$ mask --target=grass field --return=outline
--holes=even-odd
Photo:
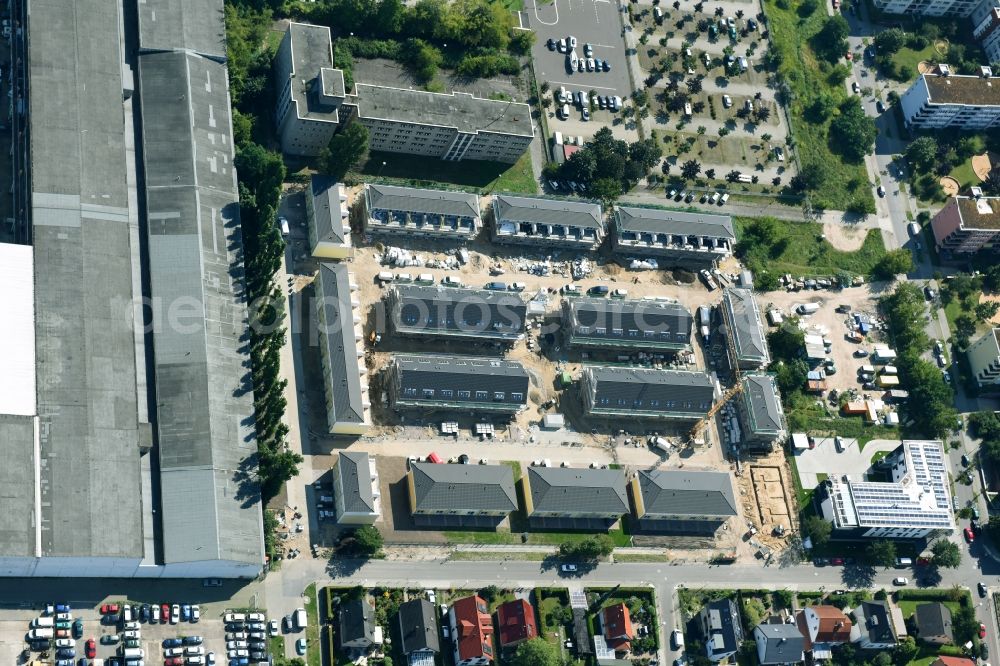
[[[971,186],[978,185],[981,181],[975,173],[972,167],[971,158],[953,169],[948,175],[957,180],[963,189]]]
[[[830,276],[841,270],[857,275],[867,275],[886,252],[881,236],[877,230],[869,230],[863,245],[859,250],[850,252],[839,251],[822,238],[822,225],[814,223],[793,223],[777,220],[775,240],[768,246],[759,243],[740,252],[741,257],[754,272],[764,270],[777,274],[790,273],[797,276]],[[742,238],[746,229],[754,221],[750,218],[734,218],[738,241]]]
[[[844,85],[830,85],[815,54],[809,44],[809,40],[820,31],[827,16],[825,11],[816,11],[806,19],[801,19],[797,12],[801,2],[793,0],[786,5],[787,9],[779,9],[776,0],[764,0],[764,11],[767,16],[772,46],[782,54],[783,60],[779,70],[787,82],[792,94],[789,111],[792,118],[792,133],[801,165],[818,164],[824,167],[824,180],[813,196],[814,206],[844,211],[852,201],[866,201],[874,205],[867,174],[863,163],[848,163],[830,150],[827,134],[830,120],[816,123],[806,118],[806,110],[820,91],[829,93],[838,104],[848,96]]]
[[[526,151],[515,164],[467,160],[455,162],[407,154],[371,152],[365,164],[360,167],[356,175],[366,182],[383,182],[414,187],[442,185],[452,189],[459,189],[481,193],[498,192],[538,193],[538,185],[533,176],[530,153]]]
[[[590,532],[527,532],[527,541],[522,541],[522,529],[513,529],[509,531],[446,531],[446,535],[450,543],[497,544],[519,544],[524,543],[536,545],[546,545],[557,546],[565,542],[573,542],[582,541],[594,535]],[[620,528],[608,532],[615,546],[626,546],[631,545],[631,537]],[[524,526],[519,524],[513,527],[520,527]]]
[[[893,54],[892,59],[897,67],[902,66],[907,67],[910,71],[914,79],[917,75],[917,66],[919,62],[926,60],[934,60],[939,58],[935,51],[933,44],[930,44],[922,50],[915,50],[908,47],[901,48],[897,53]]]
[[[307,640],[307,648],[306,661],[309,666],[321,666],[321,647],[319,641],[319,621],[316,588],[315,583],[309,585],[305,590],[303,595],[306,599],[304,606],[308,619],[308,624],[305,631],[305,636]]]

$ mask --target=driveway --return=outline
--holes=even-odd
[[[797,452],[795,461],[803,489],[814,489],[819,483],[818,475],[849,475],[855,480],[860,480],[871,466],[871,459],[877,452],[894,450],[901,444],[897,440],[873,440],[867,443],[862,451],[855,439],[845,439],[845,448],[843,452],[838,452],[832,438],[816,439],[816,448]]]

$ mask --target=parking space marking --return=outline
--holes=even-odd
[[[582,85],[579,83],[574,83],[558,81],[550,81],[550,86],[556,86],[560,85],[569,87],[570,86],[574,86],[578,87]],[[588,89],[596,89],[616,91],[617,89],[612,87],[608,87],[592,85],[588,85]]]
[[[553,6],[556,14],[554,22],[549,22],[543,21],[540,17],[538,13],[538,0],[537,0],[533,5],[534,14],[536,19],[540,24],[548,26],[554,26],[558,24],[559,18],[558,4],[558,0],[553,0]]]

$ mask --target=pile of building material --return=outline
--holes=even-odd
[[[629,264],[629,269],[638,271],[641,270],[658,270],[658,262],[652,258],[643,260],[633,259]]]
[[[425,266],[428,268],[436,268],[454,270],[458,268],[461,264],[460,260],[452,255],[439,260],[433,259],[426,262]]]
[[[590,261],[584,258],[581,258],[573,261],[571,272],[573,279],[582,279],[588,277],[593,271],[593,267]]]
[[[396,267],[421,266],[425,265],[423,258],[412,253],[408,250],[401,248],[391,246],[386,248],[380,260],[382,264]]]

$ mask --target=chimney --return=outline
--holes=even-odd
[[[987,66],[980,66],[980,74],[982,78],[986,79],[990,79],[993,75],[991,67]]]
[[[941,76],[945,77],[949,76],[951,72],[949,64],[944,63],[938,64],[938,71]]]

